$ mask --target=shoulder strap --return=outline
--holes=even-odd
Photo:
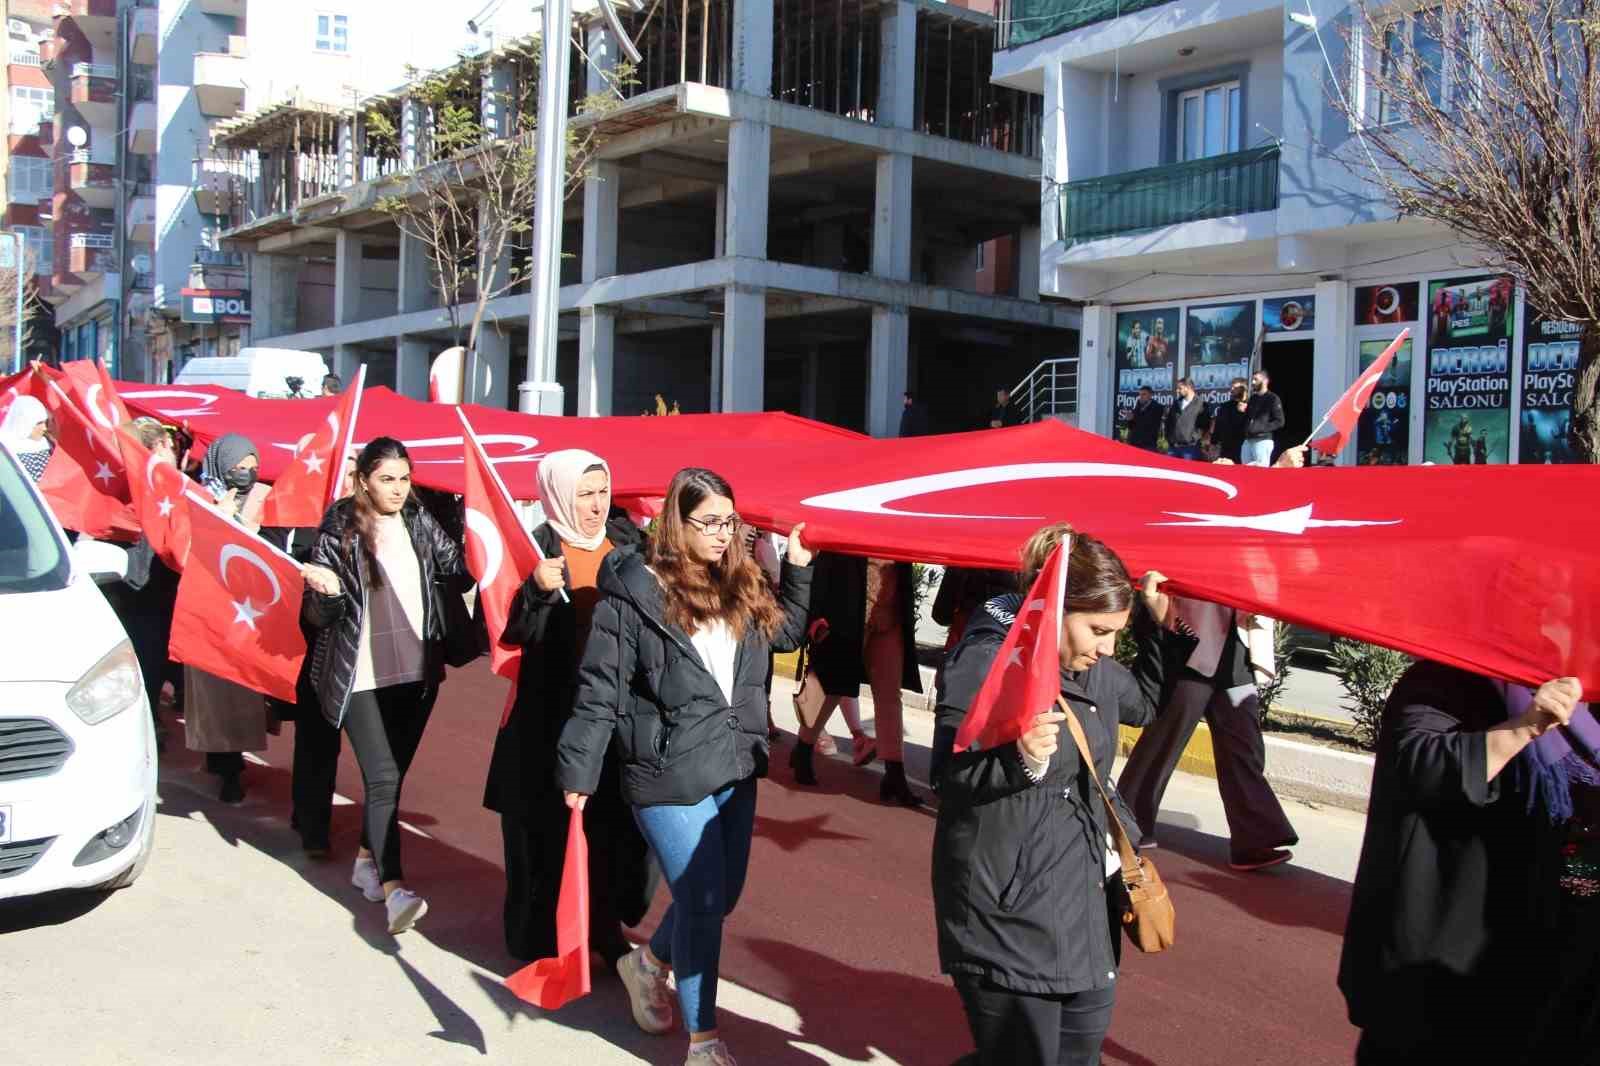
[[[1058,695],[1057,703],[1066,717],[1066,722],[1090,778],[1104,803],[1124,870],[1136,870],[1139,864],[1139,860],[1116,808],[1099,777],[1083,728],[1076,714],[1064,698]]]

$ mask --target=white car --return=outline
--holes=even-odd
[[[156,804],[157,758],[152,718],[137,661],[128,637],[95,582],[117,578],[126,566],[126,551],[111,544],[82,540],[75,550],[11,451],[0,446],[0,743],[0,899],[65,889],[119,888],[132,883],[142,870],[152,847]]]

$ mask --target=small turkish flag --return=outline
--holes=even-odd
[[[1022,600],[1021,607],[975,699],[970,706],[955,739],[956,749],[991,749],[1018,739],[1036,716],[1051,709],[1060,691],[1060,643],[1064,611],[1069,539],[1064,537]]]
[[[173,462],[165,461],[146,448],[129,432],[125,430],[117,435],[134,510],[142,529],[154,552],[172,569],[182,571],[187,558],[192,535],[188,501],[185,495],[187,481]]]
[[[295,458],[276,482],[263,507],[262,524],[269,527],[298,528],[319,526],[328,508],[338,497],[344,471],[344,460],[352,449],[366,370],[363,363],[353,385],[344,392],[321,426],[297,450]]]
[[[57,446],[39,482],[39,489],[64,527],[94,537],[136,538],[139,533],[138,521],[128,501],[130,497],[121,452],[114,435],[95,425],[62,388],[62,383],[42,376],[43,399],[55,422]]]
[[[503,984],[521,999],[545,1010],[557,1009],[591,992],[589,929],[588,853],[581,812],[575,809],[570,814],[566,852],[556,911],[557,957],[536,961],[506,978]]]
[[[179,585],[170,640],[171,658],[287,702],[295,701],[296,679],[307,647],[299,625],[303,588],[300,565],[264,540],[224,516],[199,495],[188,494],[193,539]]]
[[[464,456],[464,496],[467,568],[478,583],[478,594],[490,639],[492,671],[515,682],[523,649],[501,643],[511,607],[523,583],[542,559],[542,553],[524,529],[509,494],[482,447],[464,413],[457,409],[463,428]]]
[[[1358,421],[1383,375],[1411,333],[1407,327],[1400,334],[1339,398],[1324,417],[1323,424],[1331,424],[1335,430],[1333,434],[1310,442],[1310,448],[1329,456],[1337,455],[1355,432]]]

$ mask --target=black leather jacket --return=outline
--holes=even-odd
[[[324,516],[309,562],[335,572],[341,584],[341,594],[328,597],[308,588],[303,598],[302,621],[315,635],[307,650],[309,682],[316,692],[323,714],[332,725],[340,727],[353,690],[363,619],[367,604],[368,573],[372,561],[354,538],[347,547],[344,537],[353,504],[349,499],[336,502]],[[436,686],[444,669],[441,642],[444,635],[442,595],[463,592],[472,582],[464,570],[460,548],[414,499],[408,501],[401,514],[418,557],[423,583],[423,635],[428,649],[428,683]]]

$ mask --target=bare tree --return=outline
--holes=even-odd
[[[39,251],[32,243],[24,245],[23,257],[19,268],[12,253],[11,266],[0,266],[0,351],[5,352],[7,357],[0,361],[0,372],[9,372],[16,359],[17,313],[17,296],[19,283],[22,288],[22,315],[21,348],[25,354],[35,342],[35,321],[39,316],[40,302],[38,298],[36,274],[39,260]]]
[[[1489,269],[1508,273],[1523,285],[1532,310],[1549,319],[1574,321],[1583,329],[1569,440],[1583,461],[1600,461],[1600,53],[1600,0],[1426,0],[1419,9],[1374,2],[1359,9],[1349,38],[1357,76],[1349,91],[1334,94],[1356,134],[1342,152],[1347,163],[1380,185],[1401,214],[1439,222],[1485,252]]]
[[[476,350],[489,302],[526,282],[529,270],[527,241],[532,229],[536,183],[538,55],[533,47],[502,48],[493,58],[470,58],[443,72],[421,75],[413,70],[408,95],[432,118],[418,153],[425,156],[407,177],[404,189],[376,205],[426,251],[432,278],[458,344]],[[582,183],[599,141],[596,124],[588,124],[568,134],[565,193],[569,195]],[[367,136],[378,148],[399,155],[402,133],[392,117],[379,108],[364,115]],[[514,73],[504,91],[486,94],[482,80],[491,61],[508,66]],[[602,112],[618,105],[614,97],[596,94],[579,105],[584,112]],[[500,118],[486,121],[487,103]],[[628,72],[620,69],[612,77],[625,78]],[[463,310],[470,300],[470,312],[463,321]]]

